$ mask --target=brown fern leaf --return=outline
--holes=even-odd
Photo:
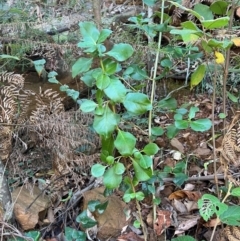
[[[238,241],[240,238],[240,227],[232,227],[233,233],[233,234],[237,239],[238,237]]]
[[[224,232],[225,236],[227,239],[227,240],[232,241],[238,241],[239,239],[234,236],[234,231],[232,227],[228,226],[224,228]]]
[[[237,161],[237,157],[235,153],[234,143],[232,143],[232,138],[230,130],[225,136],[223,140],[223,144],[222,142],[224,155],[225,156],[229,159],[227,161],[232,164],[236,166],[239,165]]]

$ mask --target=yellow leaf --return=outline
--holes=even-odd
[[[239,47],[240,45],[240,38],[233,38],[232,41],[233,42],[235,46]]]
[[[216,59],[215,60],[217,64],[223,64],[225,60],[225,59],[222,53],[221,53],[217,51],[215,51],[215,55]]]

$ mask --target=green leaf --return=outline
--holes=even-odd
[[[238,101],[238,97],[234,96],[234,95],[227,91],[227,95],[229,99],[235,103],[239,102]]]
[[[218,18],[214,20],[207,20],[201,21],[202,26],[206,29],[212,30],[211,29],[221,28],[228,25],[229,23],[229,17],[221,17],[223,18]]]
[[[104,174],[103,181],[104,186],[108,188],[109,189],[114,189],[118,187],[122,181],[122,175],[119,175],[115,173],[114,167],[109,168]]]
[[[117,69],[117,62],[116,62],[113,60],[109,58],[105,59],[104,59],[102,63],[103,65],[104,72],[108,75],[111,75],[115,73]]]
[[[106,53],[107,55],[112,57],[121,62],[121,61],[125,61],[126,60],[130,57],[131,57],[134,51],[131,45],[123,43],[119,43],[121,44],[114,44],[113,48],[108,52]]]
[[[94,116],[94,120],[93,127],[98,134],[104,136],[104,138],[106,138],[110,136],[113,132],[118,124],[120,120],[120,119],[119,115],[114,113],[108,106],[105,106],[103,110],[103,114],[101,115],[96,115]]]
[[[111,30],[107,29],[102,29],[100,33],[100,35],[97,41],[97,43],[101,43],[105,41],[110,35],[112,32]]]
[[[222,222],[228,225],[235,226],[240,226],[240,206],[229,206],[227,210],[220,215],[220,217],[219,217]]]
[[[138,181],[145,181],[149,180],[152,176],[152,171],[149,167],[149,169],[144,169],[139,165],[137,161],[133,160],[132,160],[135,173],[135,175]]]
[[[227,117],[228,116],[224,113],[219,113],[218,117],[221,119],[223,119]]]
[[[57,84],[61,83],[54,77],[50,78],[48,78],[48,82],[56,84]]]
[[[127,90],[120,80],[117,78],[113,76],[111,76],[110,81],[110,83],[107,88],[104,89],[104,93],[108,96],[108,98],[117,103],[117,102],[119,103],[123,102],[124,99],[126,95],[127,91]]]
[[[80,58],[73,64],[72,69],[72,77],[75,78],[78,74],[88,71],[91,67],[93,59],[94,58],[82,58],[84,57]]]
[[[204,64],[201,65],[200,64],[191,76],[190,85],[190,89],[192,89],[200,83],[201,83],[201,82],[203,79],[205,75],[206,69],[206,65]]]
[[[99,89],[102,90],[108,87],[111,81],[111,80],[108,75],[104,74],[106,73],[102,73],[98,75],[96,79],[96,84]]]
[[[118,162],[112,167],[114,168],[114,172],[118,175],[120,175],[124,173],[125,169],[124,165],[122,163]]]
[[[148,77],[147,72],[143,69],[141,69],[138,65],[134,64],[131,64],[123,73],[124,80],[125,79],[133,78],[131,79],[135,80],[139,80],[137,81],[144,80]]]
[[[110,155],[111,156],[115,155],[113,154],[114,152],[114,139],[113,135],[110,135],[110,136],[106,138],[102,136],[101,139],[101,143],[102,151],[103,151],[107,152],[107,156],[106,157]]]
[[[167,97],[159,101],[158,106],[160,108],[167,110],[173,110],[177,108],[177,102],[175,98],[169,97]]]
[[[174,138],[178,133],[179,132],[179,128],[178,130],[175,125],[171,125],[167,126],[167,137],[170,139]]]
[[[195,11],[205,19],[203,20],[212,20],[214,17],[211,10],[210,10],[209,6],[199,3],[200,4],[196,4],[194,7],[194,11]]]
[[[218,0],[220,1],[216,1],[211,4],[210,8],[213,13],[219,15],[225,15],[227,11],[228,5],[229,4],[225,1],[224,1]]]
[[[207,119],[200,119],[190,122],[190,126],[192,130],[197,131],[203,132],[209,130],[211,128],[212,124],[211,120],[206,118]]]
[[[114,157],[112,156],[107,156],[106,158],[106,162],[110,165],[112,165],[114,162]]]
[[[50,71],[48,74],[48,78],[52,78],[57,76],[58,74],[58,73],[54,71]]]
[[[150,143],[146,145],[143,150],[144,153],[150,156],[153,155],[155,155],[159,150],[159,146],[158,148],[157,144],[153,143]]]
[[[105,203],[101,203],[96,206],[96,209],[99,214],[105,213],[104,212],[106,209],[108,205],[108,201],[103,202]]]
[[[198,107],[192,106],[189,111],[188,117],[190,120],[194,118],[195,118],[196,112],[200,111],[199,110],[199,108]]]
[[[66,92],[66,94],[70,97],[75,101],[78,99],[79,95],[79,91],[77,91],[73,89],[67,89]]]
[[[126,96],[125,100],[123,102],[124,107],[131,113],[136,114],[136,115],[143,114],[148,111],[152,109],[152,106],[150,101],[147,95],[140,93],[128,93]]]
[[[187,129],[189,126],[189,122],[186,120],[177,120],[173,123],[175,123],[175,127],[178,129]]]
[[[139,160],[139,164],[142,168],[146,169],[152,166],[153,162],[151,157],[146,155],[141,155]]]
[[[33,61],[34,66],[39,76],[41,76],[43,70],[45,69],[44,66],[46,62],[46,60],[45,59],[41,59],[39,60]]]
[[[116,148],[122,156],[128,156],[132,155],[134,149],[136,144],[136,139],[131,133],[118,130],[118,134],[114,142],[114,144]]]
[[[181,236],[176,238],[170,239],[173,241],[197,241],[192,237],[187,235],[183,235],[185,236]]]
[[[160,136],[164,134],[164,131],[162,127],[152,127],[151,130],[151,134],[155,136]]]
[[[59,89],[61,90],[59,91],[66,92],[68,89],[69,91],[69,86],[65,84],[63,85],[61,85]]]
[[[150,7],[154,6],[154,5],[156,1],[157,0],[143,0],[143,3]]]
[[[100,34],[98,29],[97,29],[95,24],[92,22],[84,21],[86,22],[80,22],[79,24],[81,35],[83,36],[83,40],[91,44],[92,45],[96,45],[98,39]]]
[[[99,177],[103,176],[104,172],[105,172],[106,166],[104,166],[100,164],[94,164],[91,168],[91,175],[95,177]]]
[[[64,230],[66,241],[74,241],[72,240],[81,241],[85,241],[87,237],[85,233],[81,231],[79,231],[75,229],[69,227],[65,227],[65,232]]]
[[[178,113],[176,114],[174,114],[174,119],[175,121],[179,121],[183,119],[183,115]]]
[[[25,236],[29,238],[32,238],[33,241],[37,241],[40,240],[41,234],[39,231],[30,231],[26,233],[25,232]]]
[[[90,200],[88,203],[87,208],[88,208],[90,212],[95,212],[97,204],[98,205],[102,203],[98,200]]]
[[[184,21],[186,22],[182,22],[181,25],[184,29],[189,29],[194,30],[199,32],[203,32],[197,27],[197,25],[191,21]]]
[[[184,173],[174,173],[174,177],[175,176],[173,181],[176,185],[180,187],[188,178],[188,176]]]
[[[220,200],[216,197],[212,195],[208,194],[204,194],[198,201],[198,203],[200,214],[205,221],[208,221],[215,213],[218,217],[219,216],[225,212],[228,208],[229,207],[225,204],[220,202]]]
[[[98,73],[103,71],[99,68],[95,69],[94,69],[87,72],[85,72],[81,78],[82,81],[89,87],[93,87],[96,81],[96,79],[92,76],[96,76],[97,72]]]
[[[83,100],[85,101],[81,104],[80,108],[82,111],[86,113],[94,111],[95,109],[98,105],[98,104],[91,100]]]
[[[77,216],[76,221],[81,224],[82,227],[85,228],[90,228],[98,224],[97,223],[95,220],[94,220],[88,217],[87,212],[87,210],[84,210],[81,214]]]
[[[141,224],[139,220],[135,220],[133,224],[134,227],[138,229],[141,227]]]
[[[233,188],[231,191],[231,195],[234,196],[240,197],[240,187],[236,187],[238,188]]]
[[[2,54],[1,56],[0,54],[0,58],[3,59],[10,59],[21,60],[16,56],[9,55],[3,54]]]
[[[145,197],[143,192],[139,191],[137,192],[136,192],[135,196],[136,194],[136,198],[138,201],[142,201]]]

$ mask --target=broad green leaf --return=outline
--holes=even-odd
[[[73,64],[72,69],[72,77],[75,78],[78,74],[88,71],[91,67],[93,59],[94,58],[82,58],[84,57],[80,58]]]
[[[225,1],[218,0],[218,1],[213,2],[210,7],[210,9],[214,14],[221,15],[225,15],[227,11],[228,5],[229,4]]]
[[[175,123],[175,127],[178,129],[187,129],[189,126],[189,122],[186,120],[176,120]]]
[[[235,103],[237,103],[239,98],[235,96],[229,92],[227,90],[227,95],[229,99]]]
[[[102,90],[108,87],[111,81],[111,80],[108,75],[104,74],[106,73],[102,73],[98,75],[96,79],[96,84],[99,89]]]
[[[103,114],[101,115],[95,115],[94,120],[93,126],[96,132],[100,135],[101,135],[105,138],[109,137],[113,132],[118,124],[120,120],[120,119],[119,115],[114,113],[108,106],[105,106],[103,110]]]
[[[65,227],[65,237],[67,241],[73,240],[78,241],[85,241],[87,237],[85,233],[81,231],[79,231],[75,229],[69,227]]]
[[[215,213],[218,217],[219,216],[225,212],[228,208],[229,207],[225,204],[220,202],[220,200],[216,197],[212,195],[208,194],[204,194],[198,201],[198,205],[200,213],[200,214],[205,221],[208,221]]]
[[[2,54],[1,56],[0,54],[0,58],[3,59],[10,59],[21,60],[16,56],[9,55],[3,54]]]
[[[240,197],[240,187],[236,187],[238,188],[233,188],[231,191],[231,195],[234,196]]]
[[[198,107],[192,106],[189,111],[188,117],[190,120],[194,118],[195,118],[196,112],[200,111],[199,110],[199,108]]]
[[[105,41],[110,35],[112,32],[111,30],[107,29],[102,29],[100,33],[100,35],[97,41],[97,43],[101,43]]]
[[[134,227],[138,229],[141,227],[141,222],[139,220],[135,220],[133,224]]]
[[[178,108],[180,109],[176,109],[176,113],[182,115],[184,115],[189,111],[185,108]]]
[[[219,113],[218,117],[221,119],[223,119],[227,117],[228,116],[224,113]]]
[[[125,193],[123,196],[123,198],[124,202],[128,203],[129,202],[134,198],[136,197],[134,196],[133,198],[132,195],[129,193]]]
[[[158,136],[160,136],[164,134],[164,131],[162,127],[152,127],[151,130],[151,135]]]
[[[136,139],[131,133],[118,130],[118,134],[114,142],[114,144],[116,148],[122,156],[128,156],[132,155],[134,149],[136,144]]]
[[[124,79],[128,79],[130,78],[136,80],[144,80],[148,77],[147,72],[143,69],[142,69],[138,66],[140,65],[132,64],[131,65],[127,67],[127,68],[123,73],[123,75]]]
[[[171,68],[173,64],[171,60],[168,58],[163,58],[160,63],[162,67],[169,68],[170,69]]]
[[[113,135],[110,135],[110,136],[106,138],[102,136],[101,137],[101,143],[102,151],[103,151],[107,152],[107,156],[105,157],[109,156],[113,156],[114,154],[113,155],[114,149],[114,139]]]
[[[122,181],[122,175],[119,175],[115,173],[114,167],[109,168],[104,174],[103,181],[104,186],[108,188],[109,189],[114,189],[118,187]]]
[[[158,103],[158,107],[166,110],[173,110],[177,108],[177,103],[176,99],[171,97],[166,97],[168,98],[165,98],[159,101]]]
[[[103,65],[104,73],[108,74],[106,75],[111,75],[115,73],[117,69],[117,62],[109,58],[105,59],[104,59],[102,63]]]
[[[144,169],[139,165],[137,161],[133,160],[132,160],[135,173],[135,177],[136,177],[138,181],[145,181],[149,180],[152,176],[152,171],[149,167],[149,169]]]
[[[178,119],[178,121],[183,119],[183,115],[178,113],[177,113],[175,114],[174,115],[174,120],[177,121]]]
[[[48,78],[48,82],[56,84],[57,84],[61,83],[54,77],[50,77],[52,78]]]
[[[209,6],[199,3],[200,4],[196,4],[194,7],[194,11],[196,12],[204,18],[204,20],[212,20],[214,17],[211,10],[210,10]]]
[[[143,150],[144,153],[150,156],[153,155],[155,155],[159,150],[159,146],[158,148],[157,144],[153,143],[150,143],[146,145]]]
[[[59,91],[66,92],[68,89],[69,91],[69,86],[65,84],[63,85],[61,85],[59,89],[61,90]]]
[[[150,7],[154,6],[154,5],[156,1],[157,0],[143,0],[144,4],[145,4]]]
[[[219,217],[222,222],[228,225],[235,226],[240,226],[240,206],[229,206],[227,210],[220,215],[220,217]]]
[[[33,61],[34,66],[39,76],[41,76],[41,75],[45,68],[44,67],[44,66],[46,62],[46,60],[45,59],[41,59],[39,60]]]
[[[229,23],[229,17],[221,17],[223,18],[218,18],[214,20],[207,20],[201,21],[201,23],[205,29],[210,29],[208,30],[219,28],[221,28],[228,25]]]
[[[70,97],[75,101],[77,100],[79,96],[79,92],[73,89],[67,89],[66,92],[66,94]]]
[[[106,53],[107,55],[112,57],[121,62],[121,61],[125,61],[126,60],[130,57],[131,57],[134,51],[131,45],[123,43],[119,43],[121,44],[114,44],[113,48],[108,52]]]
[[[98,105],[98,104],[91,100],[86,100],[81,104],[80,108],[82,111],[86,113],[94,111],[95,109]]]
[[[151,157],[147,155],[141,155],[140,157],[139,164],[142,168],[146,169],[152,166],[153,162]]]
[[[110,165],[112,165],[114,162],[114,157],[112,156],[107,156],[106,158],[106,162]]]
[[[190,126],[192,130],[202,132],[209,130],[211,128],[212,124],[211,120],[206,118],[207,119],[200,119],[193,121],[190,122]]]
[[[90,212],[94,212],[96,210],[96,206],[102,203],[98,200],[90,200],[88,203],[87,208],[88,208]]]
[[[52,78],[57,76],[58,74],[58,73],[54,71],[50,71],[48,74],[48,78]]]
[[[94,220],[88,217],[87,210],[84,210],[81,214],[77,216],[76,221],[81,224],[82,227],[85,228],[90,228],[98,224],[97,223],[95,220]]]
[[[100,177],[103,176],[104,172],[105,172],[106,166],[104,166],[100,164],[94,164],[91,168],[91,172],[92,176],[96,177]]]
[[[200,83],[201,83],[201,82],[203,79],[205,75],[206,71],[206,65],[204,64],[201,65],[200,64],[191,76],[190,84],[190,88],[191,90]]]
[[[174,138],[178,133],[179,131],[178,127],[177,129],[175,125],[170,125],[168,126],[167,127],[167,137],[170,139]]]
[[[84,21],[86,22],[81,22],[79,23],[80,31],[84,41],[85,41],[92,44],[92,45],[96,44],[100,34],[98,29],[97,29],[95,24],[92,22]]]
[[[138,201],[142,201],[145,197],[143,192],[139,191],[137,192],[136,192],[135,196],[136,194],[136,198]]]
[[[170,239],[173,241],[196,241],[193,237],[185,235],[184,236],[180,236],[176,238]]]
[[[30,238],[34,241],[39,241],[41,236],[41,233],[38,231],[28,231],[30,232],[26,232],[25,235],[26,237]]]
[[[198,31],[196,32],[201,32],[203,31],[199,29],[196,24],[191,21],[184,21],[186,22],[182,22],[181,25],[184,29],[188,29]]]
[[[184,173],[174,173],[174,177],[175,176],[173,181],[176,185],[180,187],[188,178],[188,177],[189,176]]]
[[[105,213],[104,212],[106,209],[108,205],[108,201],[103,202],[105,203],[101,203],[96,206],[96,209],[99,214]]]
[[[107,88],[104,89],[104,93],[108,96],[108,98],[117,103],[122,103],[126,95],[127,91],[126,87],[125,87],[119,79],[113,76],[111,76],[110,81],[110,83]]]
[[[119,162],[118,162],[112,167],[114,168],[114,172],[119,175],[123,174],[125,170],[125,168],[123,164]]]
[[[96,80],[93,76],[94,74],[95,76],[97,72],[98,73],[102,71],[100,68],[96,68],[98,69],[95,69],[85,72],[81,78],[82,81],[89,87],[93,87],[96,81]]]
[[[138,115],[143,114],[148,111],[152,109],[152,106],[150,101],[147,95],[140,93],[128,93],[126,96],[125,100],[123,102],[124,107],[131,113]]]

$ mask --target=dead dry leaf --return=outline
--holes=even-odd
[[[156,235],[160,236],[171,224],[171,212],[167,210],[158,210],[157,213],[157,219],[154,225],[154,228]]]
[[[178,212],[183,213],[187,213],[187,209],[185,205],[180,201],[176,199],[173,200],[173,205]]]
[[[195,201],[199,200],[199,199],[201,196],[200,192],[197,191],[193,192],[185,190],[180,190],[173,192],[169,197],[168,196],[169,200],[178,199],[183,199],[187,198],[191,201]]]
[[[179,152],[184,153],[184,147],[180,141],[176,138],[173,138],[170,142],[171,146],[177,149]]]
[[[182,221],[179,225],[175,231],[174,235],[180,234],[183,233],[196,225],[199,218],[198,216],[194,217],[193,217],[187,220]]]
[[[144,241],[144,239],[143,239],[133,232],[128,232],[130,233],[124,234],[122,235],[117,238],[117,241]]]

